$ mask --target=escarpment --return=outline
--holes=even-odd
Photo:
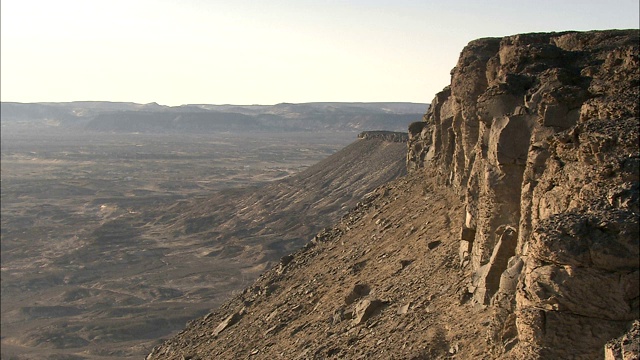
[[[205,317],[190,322],[184,331],[155,348],[147,359],[269,359],[276,358],[299,359],[441,359],[637,359],[640,284],[639,201],[640,190],[639,107],[640,85],[639,30],[528,34],[476,40],[465,47],[453,72],[451,84],[436,96],[423,120],[409,125],[406,160],[409,174],[368,194],[335,225],[320,232],[300,250],[282,258],[277,266],[264,273],[254,284]]]
[[[638,192],[639,188],[638,115],[639,85],[638,30],[577,33],[525,34],[496,39],[480,39],[469,44],[462,52],[449,87],[437,95],[423,121],[411,125],[407,160],[410,170],[436,172],[441,180],[465,196],[464,222],[460,226],[460,265],[470,268],[469,291],[478,303],[491,306],[495,312],[492,335],[499,353],[527,358],[599,358],[606,341],[621,334],[639,314],[639,264]]]
[[[379,139],[384,141],[393,142],[407,142],[408,138],[407,133],[400,132],[386,131],[363,131],[358,136],[359,139]]]

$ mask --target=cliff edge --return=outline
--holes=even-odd
[[[368,194],[333,227],[323,230],[300,251],[282,258],[277,266],[262,275],[251,287],[205,317],[190,322],[184,331],[154,349],[147,359],[328,358],[430,359],[434,358],[553,359],[627,359],[638,358],[638,321],[640,314],[639,178],[640,174],[639,125],[640,70],[638,30],[528,34],[476,40],[465,47],[453,72],[451,85],[436,95],[423,121],[409,125],[407,165],[411,173]]]
[[[604,343],[624,330],[638,315],[638,243],[638,109],[639,91],[638,30],[576,33],[528,34],[474,41],[464,49],[452,74],[451,86],[437,95],[423,121],[411,125],[408,166],[413,169],[428,168],[464,196],[465,219],[460,228],[460,265],[473,271],[468,290],[478,303],[495,308],[492,337],[503,351],[516,353],[526,358],[551,358],[596,357]]]

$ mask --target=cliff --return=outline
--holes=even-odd
[[[502,347],[526,358],[596,357],[605,341],[619,334],[633,320],[638,318],[638,232],[638,109],[639,91],[638,31],[607,31],[583,33],[529,34],[473,41],[464,49],[452,74],[451,86],[437,95],[423,122],[411,125],[408,164],[413,169],[428,168],[465,197],[465,221],[460,227],[460,264],[473,272],[469,290],[477,302],[495,307],[492,338]]]
[[[452,73],[451,85],[436,95],[424,120],[410,125],[407,158],[409,174],[370,193],[334,227],[323,230],[302,249],[281,259],[280,264],[264,274],[249,288],[203,318],[190,322],[184,331],[154,349],[147,359],[278,358],[381,358],[423,359],[432,358],[573,359],[637,359],[640,293],[639,214],[640,163],[638,142],[640,81],[637,30],[612,31],[529,34],[472,41],[463,51]]]

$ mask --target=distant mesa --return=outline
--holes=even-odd
[[[59,128],[105,132],[126,133],[202,133],[225,132],[236,133],[259,132],[354,131],[373,130],[406,131],[408,124],[419,120],[429,104],[393,102],[361,103],[324,102],[295,104],[289,103],[282,103],[275,105],[224,105],[194,104],[171,107],[153,103],[145,104],[84,101],[64,103],[25,103],[3,102],[1,108],[2,127],[25,128],[50,127],[54,125]]]

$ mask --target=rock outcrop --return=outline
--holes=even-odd
[[[482,39],[472,42],[462,51],[459,62],[452,72],[452,85],[437,95],[423,121],[410,125],[408,168],[437,172],[441,180],[465,196],[465,220],[460,229],[461,264],[468,265],[473,273],[469,288],[478,303],[493,306],[496,312],[493,337],[498,344],[498,352],[526,358],[597,358],[605,342],[621,333],[638,316],[639,284],[638,198],[639,184],[638,132],[639,90],[638,30],[576,33],[527,34],[495,39]]]
[[[612,340],[605,345],[605,360],[616,360],[620,359],[625,360],[631,360],[639,358],[638,354],[640,354],[640,321],[635,320],[628,332],[619,338]]]
[[[262,275],[253,286],[206,317],[192,322],[182,333],[154,349],[148,359],[270,358],[533,359],[636,359],[640,295],[639,201],[640,183],[639,115],[640,77],[637,30],[608,31],[530,34],[475,40],[464,49],[452,74],[452,84],[437,95],[423,121],[410,124],[407,157],[408,176],[371,192],[335,226],[324,230],[283,264]],[[245,315],[214,339],[209,333],[241,308]]]
[[[384,141],[393,142],[408,142],[408,137],[407,133],[396,132],[390,131],[363,131],[358,136],[359,139],[379,139]]]

